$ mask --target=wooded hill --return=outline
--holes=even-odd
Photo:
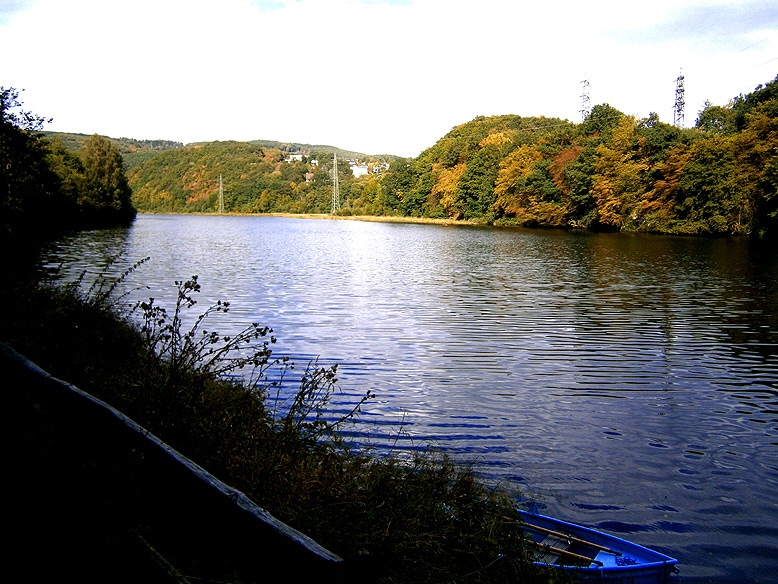
[[[177,148],[184,147],[184,143],[168,140],[143,140],[121,137],[122,138],[107,138],[121,155],[124,161],[125,168],[133,167],[152,157],[162,151]],[[90,135],[75,133],[52,132],[48,131],[43,133],[47,139],[60,142],[71,151],[78,152],[83,148]]]
[[[510,116],[479,117],[455,128],[415,159],[394,159],[388,172],[354,178],[345,161],[338,165],[342,214],[383,215],[465,219],[490,224],[692,234],[735,235],[776,233],[778,208],[778,78],[747,95],[740,95],[724,106],[705,105],[693,128],[685,129],[661,122],[655,113],[639,120],[605,104],[594,106],[582,124],[554,118]],[[279,143],[258,141],[254,143],[224,142],[189,146],[161,152],[127,171],[139,211],[180,212],[218,210],[218,177],[223,176],[225,211],[230,212],[327,213],[332,199],[331,152],[315,151],[315,146],[300,160],[286,161],[288,150]]]
[[[333,152],[314,151],[299,155],[301,160],[291,160],[287,151],[259,146],[251,143],[230,141],[193,145],[163,152],[141,164],[128,170],[128,178],[133,190],[133,201],[139,210],[155,212],[215,212],[218,208],[219,177],[223,182],[225,212],[256,213],[282,212],[287,213],[328,213],[331,209]],[[338,150],[338,171],[345,198],[353,198],[352,192],[358,189],[364,182],[355,180],[343,152]],[[381,161],[371,160],[375,165]]]

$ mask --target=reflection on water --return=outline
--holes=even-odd
[[[63,263],[61,274],[69,279],[120,251],[125,265],[149,255],[152,260],[126,280],[131,299],[173,303],[175,281],[197,274],[203,286],[200,307],[222,298],[234,307],[219,330],[226,333],[253,321],[272,326],[279,341],[275,351],[301,362],[319,356],[324,364],[339,362],[342,391],[334,407],[343,412],[369,387],[379,396],[366,407],[352,435],[382,448],[421,448],[430,442],[475,463],[487,476],[532,493],[549,514],[610,530],[679,558],[684,581],[767,581],[778,567],[778,320],[778,254],[765,246],[739,241],[269,218],[141,216],[130,230],[82,233],[66,240],[51,254],[51,265]]]

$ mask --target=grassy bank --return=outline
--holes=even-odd
[[[291,362],[272,353],[274,337],[271,329],[254,324],[228,338],[208,330],[212,315],[230,309],[226,302],[203,308],[195,305],[199,284],[196,279],[177,283],[179,303],[170,314],[149,302],[138,306],[133,319],[117,311],[112,281],[57,287],[22,278],[3,287],[2,296],[7,315],[0,325],[0,339],[59,378],[64,379],[116,407],[175,448],[285,522],[307,534],[351,564],[359,582],[545,582],[550,577],[532,566],[513,517],[514,494],[493,489],[481,482],[471,470],[431,451],[411,457],[378,457],[349,448],[339,434],[351,415],[331,422],[324,414],[337,381],[335,368],[309,364],[282,409],[273,398],[283,392],[278,380],[291,379]],[[248,366],[255,371],[250,381],[239,383],[224,380],[223,375]],[[191,330],[182,329],[182,313],[194,309],[201,317]]]

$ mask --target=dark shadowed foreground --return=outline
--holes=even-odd
[[[7,532],[12,534],[9,555],[29,582],[74,577],[81,581],[167,581],[212,580],[238,582],[260,581],[271,570],[280,570],[289,578],[331,582],[342,581],[343,561],[306,536],[280,522],[236,490],[230,488],[111,407],[72,386],[55,379],[6,346],[0,345],[0,360],[11,405],[7,410],[6,426],[11,430],[11,466],[6,469],[14,512]]]

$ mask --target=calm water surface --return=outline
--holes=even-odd
[[[682,582],[778,582],[778,253],[766,246],[742,241],[251,217],[140,216],[130,229],[82,233],[64,240],[50,252],[50,265],[62,264],[61,277],[71,278],[85,269],[95,274],[109,256],[122,252],[124,265],[150,255],[151,260],[124,282],[130,301],[153,297],[170,307],[176,292],[172,282],[197,274],[203,287],[197,309],[219,299],[230,301],[234,308],[211,328],[228,334],[253,321],[272,326],[279,341],[274,352],[302,363],[318,356],[322,364],[339,363],[342,390],[333,407],[343,412],[369,388],[378,395],[364,410],[353,435],[383,448],[421,448],[430,442],[476,465],[487,477],[530,494],[545,513],[609,531],[679,558]]]

